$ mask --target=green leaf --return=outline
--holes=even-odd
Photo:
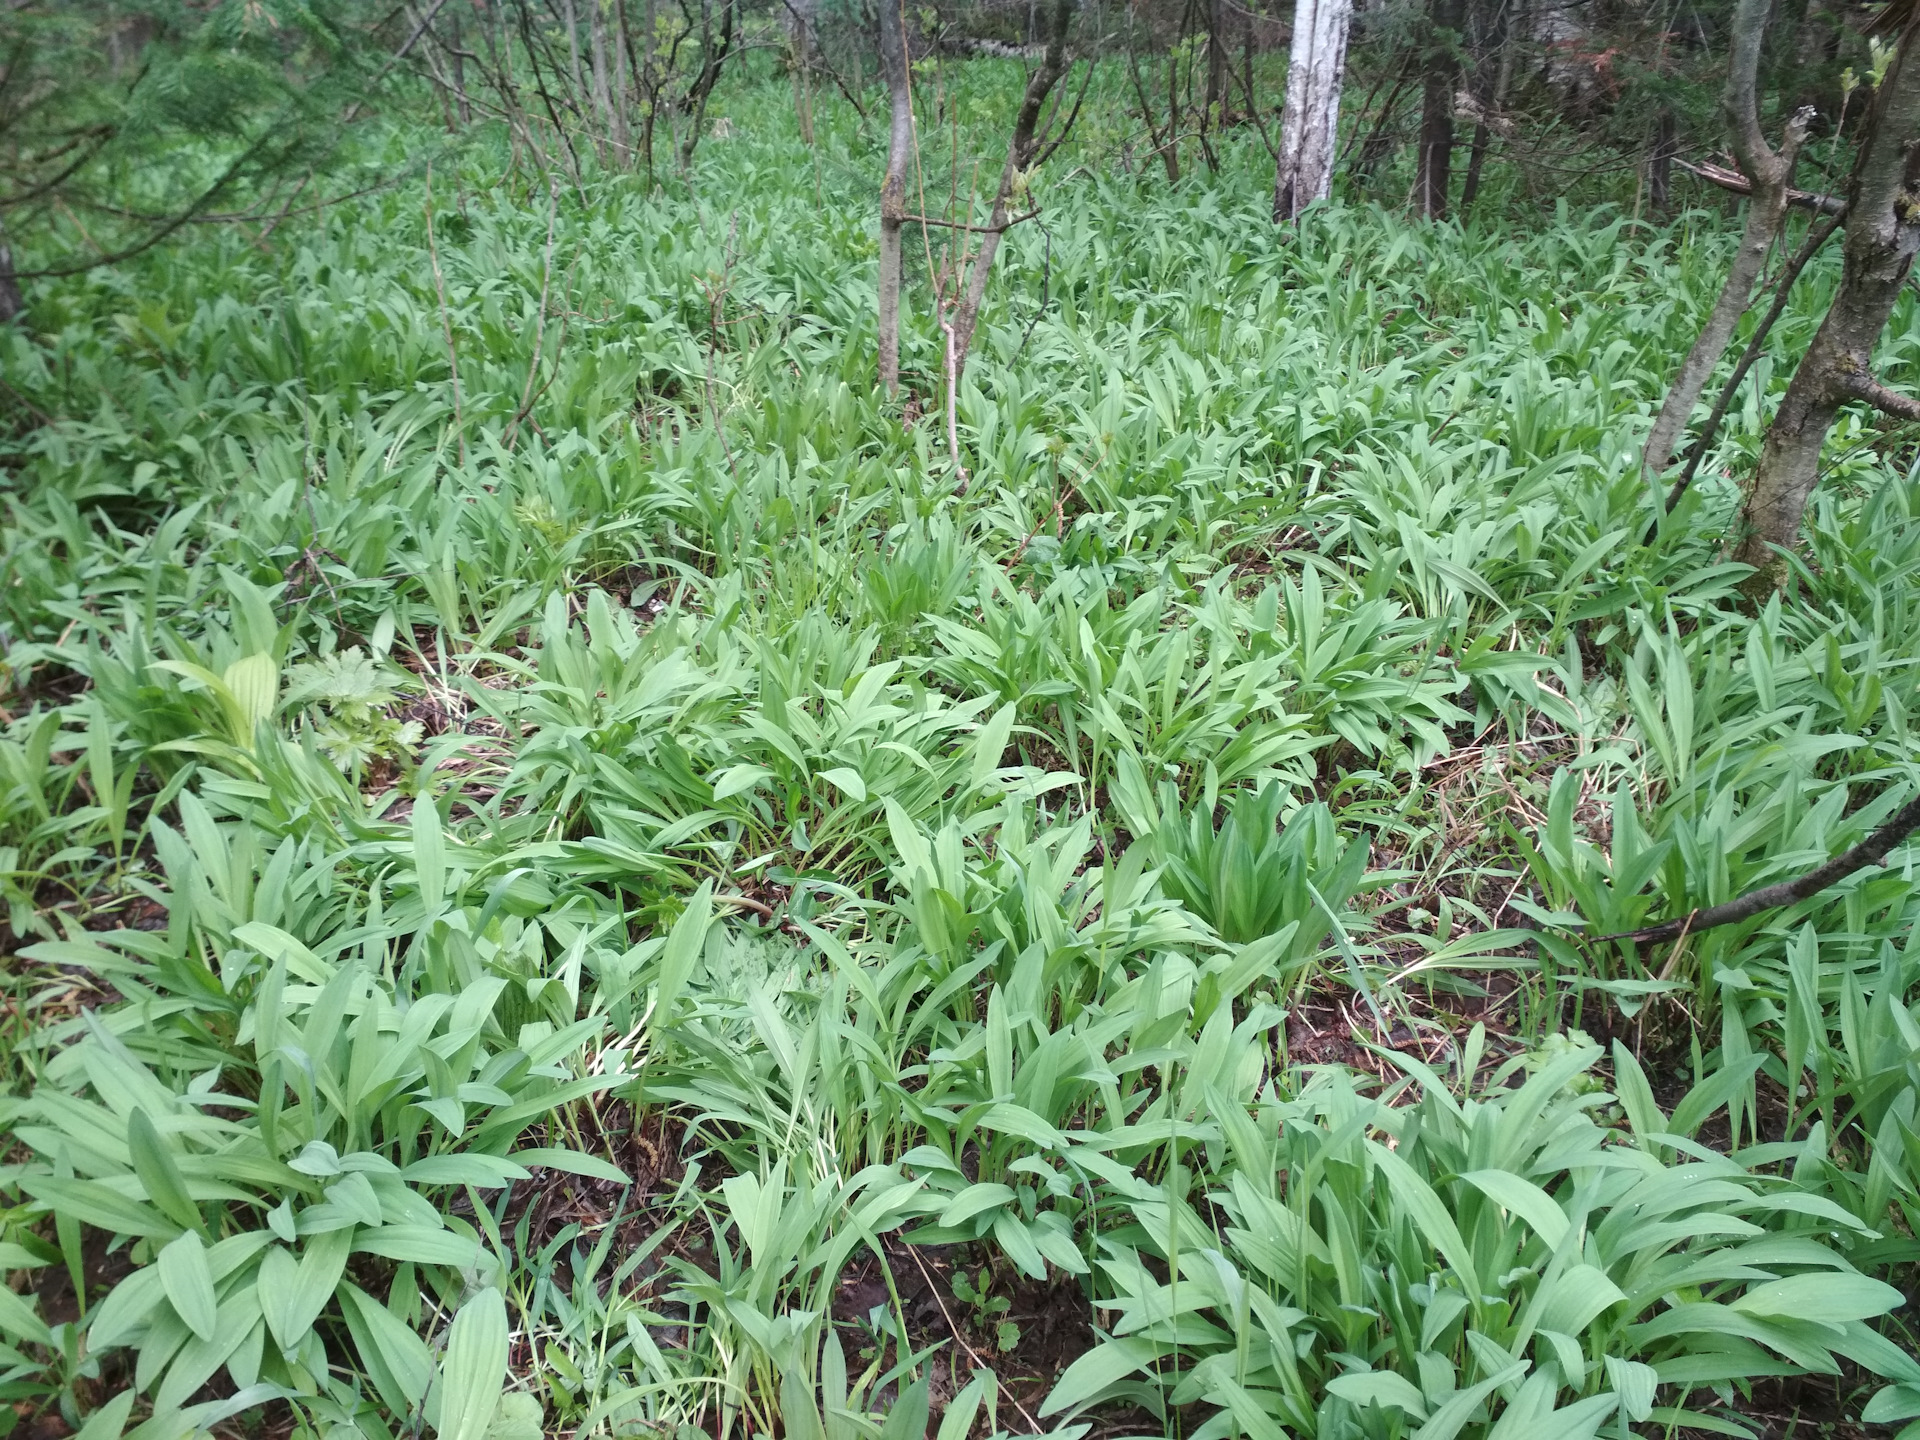
[[[1363,1408],[1370,1404],[1398,1408],[1417,1421],[1426,1419],[1428,1412],[1425,1399],[1418,1388],[1409,1380],[1394,1371],[1370,1370],[1338,1376],[1327,1383],[1328,1392]]]
[[[217,1304],[205,1248],[197,1233],[188,1230],[161,1249],[157,1261],[166,1296],[181,1319],[197,1337],[210,1341],[214,1338]]]
[[[276,707],[278,691],[278,669],[270,655],[255,654],[244,657],[227,667],[223,679],[232,706],[233,738],[235,745],[251,750],[259,726],[272,718]]]
[[[505,1379],[508,1356],[508,1322],[504,1299],[498,1290],[489,1288],[476,1294],[460,1308],[450,1329],[444,1361],[435,1389],[439,1402],[438,1433],[442,1440],[483,1440],[493,1419]]]
[[[400,1173],[403,1180],[416,1185],[469,1185],[479,1188],[501,1188],[517,1180],[530,1178],[530,1172],[516,1160],[487,1155],[467,1153],[426,1157],[407,1166]]]
[[[634,1183],[627,1174],[606,1160],[571,1149],[556,1147],[541,1147],[514,1151],[507,1159],[529,1168],[543,1168],[624,1185]]]
[[[415,876],[424,913],[429,918],[436,916],[443,907],[445,878],[444,843],[439,813],[430,796],[422,794],[414,804],[411,819]]]
[[[204,1232],[204,1223],[187,1190],[186,1184],[156,1128],[144,1109],[136,1107],[128,1116],[128,1144],[135,1173],[148,1197],[159,1210],[180,1226]]]
[[[1377,1141],[1367,1140],[1367,1149],[1375,1164],[1385,1171],[1396,1202],[1407,1211],[1429,1243],[1445,1257],[1459,1275],[1470,1299],[1484,1292],[1472,1256],[1447,1210],[1427,1182],[1396,1153]]]
[[[1480,1170],[1463,1173],[1459,1178],[1475,1187],[1501,1207],[1525,1221],[1550,1249],[1557,1249],[1569,1228],[1569,1223],[1563,1210],[1546,1192],[1519,1176],[1507,1171],[1495,1170]]]
[[[753,764],[738,764],[727,769],[713,780],[713,799],[716,803],[755,788],[764,781],[773,777],[774,772],[764,766]]]
[[[693,973],[694,967],[704,947],[708,928],[712,918],[713,881],[707,879],[696,889],[685,910],[672,927],[663,951],[656,991],[653,1025],[655,1029],[672,1023],[674,1006]]]
[[[857,802],[864,802],[867,798],[867,789],[863,779],[856,771],[846,767],[838,767],[819,772],[819,778],[826,780],[848,797]]]
[[[71,1215],[84,1223],[112,1233],[140,1236],[171,1237],[182,1228],[150,1207],[133,1200],[98,1182],[59,1177],[22,1175],[17,1182],[23,1190],[60,1213]]]
[[[1015,1197],[1014,1191],[1006,1185],[993,1182],[975,1183],[958,1193],[941,1213],[937,1223],[943,1227],[956,1226],[985,1210],[1011,1202]]]
[[[350,1227],[309,1237],[297,1264],[283,1247],[273,1246],[263,1255],[258,1279],[262,1312],[271,1334],[283,1352],[292,1353],[302,1342],[335,1292],[353,1245],[355,1231]]]
[[[337,1290],[343,1300],[343,1312],[364,1364],[391,1410],[403,1414],[423,1403],[433,1375],[433,1358],[424,1340],[384,1305],[348,1281],[343,1281]]]
[[[138,1393],[133,1388],[128,1387],[102,1405],[90,1415],[72,1440],[120,1440]]]
[[[1836,1324],[1852,1320],[1866,1320],[1888,1313],[1905,1302],[1902,1292],[1885,1283],[1856,1273],[1810,1273],[1768,1282],[1752,1288],[1731,1303],[1731,1309],[1757,1317],[1811,1321]]]
[[[1098,1399],[1113,1386],[1130,1374],[1150,1367],[1165,1357],[1165,1347],[1143,1339],[1128,1337],[1104,1340],[1072,1362],[1061,1375],[1041,1406],[1040,1416],[1075,1410]]]
[[[362,1229],[354,1233],[353,1252],[381,1256],[398,1261],[469,1268],[478,1262],[479,1250],[477,1242],[436,1227],[414,1224],[389,1225],[373,1229]]]
[[[1866,1423],[1880,1425],[1890,1424],[1920,1416],[1920,1384],[1902,1383],[1884,1387],[1875,1393],[1861,1412],[1860,1419]]]
[[[0,1285],[0,1332],[15,1339],[43,1346],[52,1344],[52,1336],[48,1326],[41,1319],[28,1300],[4,1285]]]

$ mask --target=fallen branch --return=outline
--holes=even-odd
[[[1920,795],[1916,797],[1864,841],[1796,879],[1765,886],[1729,902],[1707,908],[1639,930],[1597,937],[1603,941],[1659,942],[1743,921],[1763,912],[1797,903],[1821,892],[1860,869],[1884,864],[1889,853],[1920,826]]]
[[[1711,184],[1735,194],[1748,195],[1752,194],[1752,181],[1738,170],[1708,162],[1697,164],[1676,158],[1673,163]],[[1844,212],[1846,202],[1843,197],[1804,191],[1788,188],[1787,205],[1827,215],[1838,215]]]

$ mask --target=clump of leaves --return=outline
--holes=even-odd
[[[390,710],[404,692],[418,689],[417,682],[392,666],[384,666],[355,646],[295,668],[287,698],[290,704],[309,706],[309,724],[316,709],[322,718],[311,727],[317,744],[341,769],[357,775],[376,758],[398,758],[412,751],[424,736],[420,722],[399,720]]]
[[[991,1294],[992,1275],[986,1266],[970,1277],[965,1266],[955,1270],[952,1285],[954,1298],[969,1308],[975,1328],[984,1331],[991,1327],[997,1349],[1002,1353],[1010,1352],[1019,1344],[1020,1327],[1006,1316],[1012,1303],[1009,1298]]]

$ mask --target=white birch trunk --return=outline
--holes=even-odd
[[[1329,196],[1335,155],[1340,102],[1353,0],[1296,0],[1295,14],[1275,187],[1274,216],[1276,223],[1293,222],[1306,207]]]

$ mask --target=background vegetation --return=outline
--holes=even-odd
[[[27,311],[0,333],[8,497],[0,553],[7,692],[0,750],[0,889],[8,907],[1,1421],[37,1434],[587,1435],[1485,1437],[1775,1433],[1920,1416],[1920,1366],[1907,1318],[1920,1174],[1913,850],[1799,902],[1652,946],[1628,934],[1812,869],[1910,802],[1920,781],[1920,495],[1911,428],[1856,406],[1841,416],[1784,590],[1755,605],[1723,548],[1767,419],[1841,278],[1837,258],[1812,259],[1678,507],[1640,469],[1645,426],[1719,290],[1734,236],[1718,206],[1659,216],[1632,165],[1543,194],[1527,148],[1501,148],[1464,220],[1401,215],[1413,162],[1382,151],[1339,201],[1277,228],[1260,129],[1221,111],[1179,184],[1140,142],[1127,54],[1101,61],[1065,150],[1029,180],[966,371],[947,394],[948,229],[910,224],[901,395],[874,387],[872,207],[886,140],[852,48],[775,72],[775,17],[741,18],[733,77],[683,106],[725,17],[702,9],[644,114],[678,127],[649,167],[523,89],[471,87],[468,126],[434,75],[368,61],[341,15],[274,32],[246,108],[182,120],[171,171],[118,119],[94,171],[8,208]],[[974,158],[999,153],[1022,63],[932,51],[917,66],[916,214],[965,214]],[[488,51],[470,36],[402,60],[566,53],[552,29]],[[119,241],[81,239],[118,185],[152,190]],[[214,42],[195,29],[150,39],[137,89]],[[1913,299],[1900,299],[1879,362],[1896,384],[1914,357]],[[1844,174],[1849,136],[1829,129],[1808,152]],[[1578,143],[1634,151],[1596,119]]]

